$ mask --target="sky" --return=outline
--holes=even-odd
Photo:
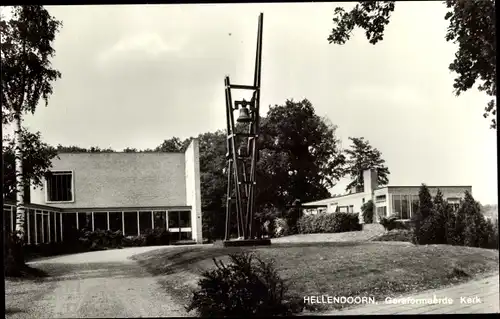
[[[48,107],[40,105],[34,116],[26,116],[24,125],[34,132],[41,131],[44,141],[52,145],[96,146],[121,150],[126,147],[153,148],[172,136],[184,138],[225,128],[224,76],[229,74],[232,83],[250,85],[253,79],[258,14],[264,12],[262,66],[261,115],[265,116],[269,105],[282,104],[288,99],[300,100],[306,97],[313,104],[318,115],[327,117],[335,124],[344,148],[349,146],[349,137],[364,137],[382,153],[390,172],[390,185],[472,185],[473,196],[484,204],[497,202],[496,134],[482,114],[488,98],[473,88],[456,98],[452,88],[454,76],[448,69],[457,47],[444,39],[447,26],[445,6],[440,2],[398,2],[383,41],[375,45],[369,44],[362,30],[355,32],[349,42],[342,46],[327,43],[327,38],[333,26],[333,11],[336,6],[353,7],[353,3],[196,4],[113,6],[48,6],[49,12],[64,24],[54,43],[57,52],[52,65],[61,71],[63,77],[56,82]],[[342,179],[331,192],[343,194],[347,181]]]

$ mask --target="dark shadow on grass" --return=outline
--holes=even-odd
[[[29,266],[30,265],[24,265],[21,269],[8,273],[5,274],[5,277],[10,279],[14,279],[23,280],[23,279],[30,280],[43,279],[49,277],[49,274],[45,271],[41,269]]]
[[[5,315],[11,315],[19,313],[25,313],[25,311],[21,309],[17,308],[6,308],[5,311]]]
[[[136,259],[152,276],[164,275],[169,275],[181,270],[186,270],[192,268],[197,263],[207,259],[218,258],[240,250],[242,248],[236,247],[232,247],[230,248],[220,248],[198,249],[183,250],[170,254],[167,253],[160,258],[145,259],[145,260]]]

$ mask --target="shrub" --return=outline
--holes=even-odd
[[[361,209],[363,216],[363,222],[367,224],[369,224],[373,223],[374,211],[374,204],[372,200],[369,200],[369,201],[363,204],[361,208]]]
[[[303,299],[286,295],[287,287],[279,276],[272,263],[267,263],[247,253],[230,254],[230,265],[225,265],[220,261],[213,259],[216,266],[214,270],[205,271],[198,283],[200,289],[193,293],[191,302],[186,308],[188,312],[196,310],[200,317],[238,317],[243,315],[247,317],[278,316],[285,316],[301,312],[304,306]]]
[[[297,234],[298,232],[298,222],[302,216],[302,210],[300,206],[300,200],[296,199],[298,200],[294,200],[293,207],[287,210],[285,217],[289,230],[289,234]]]
[[[112,248],[121,248],[123,245],[123,235],[121,230],[116,231],[106,230],[102,230],[98,229],[94,231],[84,231],[79,239],[80,244],[86,249],[90,251],[100,250]]]
[[[145,244],[146,246],[167,245],[170,243],[170,233],[164,228],[158,228],[158,227],[154,229],[147,229],[144,234],[145,238]]]
[[[270,238],[271,238],[275,237],[276,231],[276,222],[272,220],[266,220],[263,224],[263,231],[262,233]]]
[[[290,234],[289,227],[286,219],[282,218],[276,218],[274,221],[274,237],[279,237],[286,236]]]
[[[380,223],[384,228],[386,231],[390,231],[396,229],[398,229],[405,230],[410,228],[408,222],[404,222],[400,220],[398,220],[397,216],[392,216],[388,217],[383,217],[380,219]]]
[[[362,226],[359,222],[358,214],[352,213],[345,213],[340,212],[336,213],[320,213],[313,215],[306,215],[301,217],[298,223],[299,232],[304,234],[311,233],[332,233],[354,231],[358,231],[362,229]]]
[[[22,269],[26,267],[24,255],[23,250],[23,242],[18,236],[18,231],[8,232],[5,237],[4,248],[4,258],[5,276],[13,277],[22,275],[21,274]]]
[[[142,235],[138,236],[128,236],[123,239],[123,243],[124,247],[139,247],[146,246],[146,236]]]
[[[392,230],[387,232],[371,240],[376,241],[391,241],[408,242],[412,242],[413,235],[413,231],[409,229],[394,229]]]

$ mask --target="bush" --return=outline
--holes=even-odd
[[[352,213],[345,213],[339,212],[337,213],[320,213],[313,215],[306,215],[301,217],[298,223],[299,232],[304,234],[313,233],[333,233],[353,231],[359,231],[363,228],[359,221],[358,214]]]
[[[146,230],[144,235],[145,239],[145,245],[147,246],[168,245],[170,242],[170,233],[164,228],[156,228],[154,229],[148,229]]]
[[[382,217],[380,220],[380,224],[383,226],[386,231],[390,231],[396,229],[406,230],[410,228],[409,224],[410,222],[398,220],[397,216],[392,216],[388,217]]]
[[[26,267],[23,249],[23,241],[19,239],[17,231],[12,232],[8,232],[5,237],[4,248],[4,258],[5,276],[13,277],[22,275],[21,274],[22,269]]]
[[[217,269],[204,272],[198,283],[200,289],[194,292],[190,304],[186,308],[188,312],[196,310],[200,317],[239,317],[243,315],[247,317],[280,316],[290,315],[301,312],[304,306],[303,298],[286,296],[287,288],[274,267],[272,263],[267,263],[247,253],[229,255],[231,264],[226,266],[220,261],[213,259]]]
[[[263,224],[263,229],[262,233],[263,235],[268,237],[271,238],[275,237],[276,233],[276,222],[272,220],[266,220]]]
[[[123,248],[123,240],[124,238],[121,230],[116,231],[106,230],[100,230],[98,229],[94,231],[83,231],[82,235],[79,239],[80,244],[86,249],[90,251],[102,250],[104,249]]]
[[[363,216],[363,221],[365,224],[369,224],[373,223],[374,211],[374,205],[372,200],[369,200],[369,201],[363,204],[361,208],[361,209]]]
[[[389,241],[408,242],[412,242],[413,234],[412,230],[408,229],[394,229],[392,230],[387,232],[371,240],[376,241]]]
[[[286,236],[290,235],[290,231],[287,220],[283,218],[276,218],[274,221],[274,237],[279,237]]]

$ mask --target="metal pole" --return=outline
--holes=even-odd
[[[122,226],[123,236],[125,236],[125,220],[124,211],[120,212],[122,213]]]
[[[48,243],[52,242],[51,241],[51,213],[50,211],[46,212],[48,213],[47,217],[48,223],[47,222],[48,230],[47,228],[48,232]]]
[[[59,213],[60,230],[60,237],[62,243],[63,240],[63,226],[62,217],[62,213]]]
[[[137,213],[137,235],[140,236],[140,219],[139,215],[140,213],[138,210]]]
[[[35,245],[38,244],[38,231],[37,226],[38,228],[37,221],[37,211],[35,208],[34,215],[34,225]]]
[[[45,234],[44,229],[45,227],[44,214],[42,209],[41,214],[41,219],[42,225],[41,229],[42,237],[42,243],[45,243]]]

